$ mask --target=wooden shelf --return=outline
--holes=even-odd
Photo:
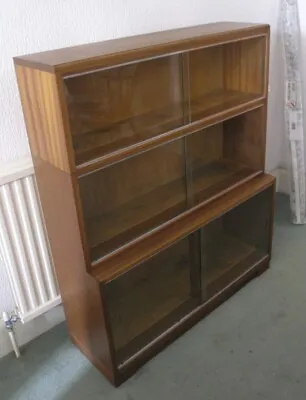
[[[184,121],[183,114],[184,104],[173,104],[173,105],[144,114],[145,115],[135,116],[100,130],[72,135],[75,152],[76,165],[78,165],[130,146],[134,144],[154,137],[158,135],[177,128],[183,125]]]
[[[220,159],[200,167],[193,171],[193,185],[191,191],[193,194],[193,204],[195,205],[208,200],[210,197],[214,197],[219,194],[221,195],[225,190],[255,176],[259,174],[259,171],[255,171],[249,168],[226,159]]]
[[[255,250],[254,246],[250,246],[237,238],[222,232],[212,237],[208,242],[205,251],[205,263],[207,267],[204,272],[203,277],[205,283],[210,283],[216,279],[228,269],[241,261],[248,256]]]
[[[92,262],[97,260],[113,250],[132,240],[151,229],[156,227],[161,224],[170,220],[187,209],[187,203],[185,188],[185,177],[162,186],[121,206],[108,213],[97,215],[90,219],[88,223],[88,236],[91,247],[91,252]],[[221,192],[243,181],[257,173],[250,169],[227,160],[221,159],[204,166],[194,171],[193,178],[193,183],[191,183],[191,191],[194,203],[197,204],[210,198],[216,196]]]
[[[120,251],[108,258],[100,260],[95,263],[91,273],[94,278],[101,282],[107,282],[130,270],[136,264],[155,254],[160,249],[170,245],[181,238],[206,224],[211,220],[218,217],[252,196],[270,186],[274,184],[274,178],[268,175],[262,175],[245,183],[241,186],[235,188],[229,192],[209,203],[192,210],[187,214],[184,213],[181,218],[177,220],[175,224],[170,224],[164,229],[142,239],[141,251],[135,252],[135,247],[139,249],[138,243],[128,248],[124,249],[125,257],[123,258]]]
[[[205,249],[202,253],[204,268],[202,275],[202,287],[208,298],[224,288],[228,284],[238,277],[253,265],[255,264],[267,255],[255,247],[238,238],[223,232],[213,235],[206,243]]]
[[[143,196],[137,197],[132,201],[126,203],[110,212],[96,216],[89,221],[88,226],[88,235],[91,246],[91,252],[92,260],[97,260],[109,252],[151,229],[173,218],[186,209],[185,181],[183,177],[182,179],[171,182],[156,189]]]
[[[118,368],[122,368],[125,363],[130,361],[130,359],[149,345],[170,329],[186,316],[191,314],[195,309],[199,307],[200,303],[200,298],[190,298],[182,303],[182,304],[165,316],[156,321],[155,324],[150,327],[129,342],[125,345],[116,351],[116,360]]]
[[[108,127],[102,130],[98,130],[81,134],[76,134],[72,135],[75,152],[76,165],[80,165],[101,157],[123,149],[133,145],[137,143],[152,139],[159,135],[183,126],[185,119],[185,124],[188,124],[188,110],[184,110],[184,104],[174,104],[174,105],[145,114],[140,116],[136,116]],[[260,99],[262,95],[232,91],[218,90],[191,102],[191,121],[195,122],[209,117],[214,118],[215,115],[241,106]]]
[[[194,122],[198,120],[206,118],[230,109],[233,109],[238,106],[257,100],[261,98],[260,94],[247,93],[235,91],[221,89],[211,92],[206,95],[191,101],[190,110],[191,108],[191,121]]]

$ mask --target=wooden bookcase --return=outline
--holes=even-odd
[[[77,346],[114,385],[120,384],[147,360],[217,306],[253,277],[265,270],[270,264],[275,183],[273,178],[265,173],[265,155],[269,46],[269,26],[238,23],[217,23],[56,50],[15,58],[16,73],[34,162],[40,198],[71,337]]]

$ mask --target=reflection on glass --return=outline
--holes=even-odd
[[[182,63],[180,55],[174,55],[135,63],[66,78],[65,85],[76,163],[80,164],[176,128],[183,124],[183,114]]]
[[[107,284],[105,289],[109,316],[118,365],[123,362],[171,326],[198,305],[200,300],[192,294],[190,255],[191,250],[190,238],[186,238],[128,272]]]
[[[176,216],[186,209],[186,186],[184,152],[183,140],[179,140],[157,148],[83,177],[79,181],[80,193],[88,241],[90,248],[92,261],[96,260],[126,243]]]

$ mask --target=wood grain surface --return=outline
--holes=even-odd
[[[263,36],[269,34],[270,26],[263,24],[240,23],[230,22],[220,22],[147,34],[123,38],[48,51],[19,57],[15,57],[15,63],[30,66],[34,68],[64,74],[79,73],[91,69],[99,68],[111,65],[120,64],[154,56],[174,52],[179,52],[197,48],[225,43],[255,36]]]
[[[19,89],[32,155],[39,158],[64,171],[70,172],[74,163],[73,159],[71,138],[65,131],[56,75],[38,70],[16,65],[16,72]]]

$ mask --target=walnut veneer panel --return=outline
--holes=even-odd
[[[16,65],[16,72],[26,124],[32,155],[38,157],[47,162],[64,171],[71,171],[70,165],[71,153],[71,138],[65,134],[62,105],[60,103],[60,90],[56,76],[47,72]]]
[[[64,307],[67,322],[70,334],[73,340],[82,351],[93,363],[99,369],[114,383],[114,366],[111,343],[108,334],[108,325],[103,304],[101,301],[100,288],[96,280],[87,273],[78,222],[73,185],[70,176],[66,173],[44,161],[39,159],[34,159],[36,177],[45,221],[51,248],[54,263]]]

